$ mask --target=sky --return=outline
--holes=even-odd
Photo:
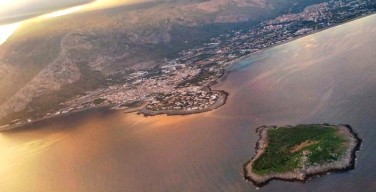
[[[78,12],[88,11],[92,10],[103,9],[133,2],[137,2],[137,0],[0,0],[0,45],[3,44],[16,29],[25,22],[36,19],[46,19],[50,18],[57,17]]]
[[[86,4],[95,1],[93,0],[63,0],[65,1],[57,0],[0,0],[0,24],[14,23],[20,21],[33,17],[41,15],[58,10],[75,6]]]

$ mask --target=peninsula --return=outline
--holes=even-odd
[[[260,138],[256,146],[256,154],[252,159],[244,165],[245,178],[250,181],[255,185],[260,187],[266,184],[270,181],[274,179],[290,181],[305,181],[311,176],[323,174],[333,171],[338,171],[349,170],[354,168],[356,152],[359,148],[361,141],[348,125],[311,124],[313,125],[302,125],[277,127],[265,126],[257,128]]]
[[[172,115],[186,115],[200,113],[210,111],[220,107],[225,104],[228,94],[227,92],[214,90],[214,91],[208,90],[210,91],[186,92],[180,92],[173,94],[167,95],[160,95],[156,100],[145,107],[139,111],[139,113],[148,116],[153,116],[161,114]]]

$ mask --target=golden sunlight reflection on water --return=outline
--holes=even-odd
[[[144,117],[140,115],[105,111],[87,112],[42,123],[31,128],[12,132],[0,133],[0,191],[31,192],[49,191],[60,192],[70,191],[75,192],[162,191],[236,191],[256,191],[255,187],[243,180],[242,165],[254,155],[254,146],[258,139],[255,129],[262,125],[280,125],[306,123],[315,123],[350,124],[364,141],[358,156],[355,170],[347,173],[330,174],[324,177],[316,178],[306,183],[296,183],[273,181],[261,190],[266,191],[363,191],[375,191],[375,165],[376,159],[374,155],[376,131],[373,126],[376,122],[376,72],[375,57],[376,34],[371,32],[376,29],[376,16],[371,16],[348,24],[300,39],[253,56],[233,66],[227,79],[213,88],[227,90],[230,95],[226,104],[220,108],[211,112],[187,116],[168,116]],[[362,34],[356,38],[346,35],[354,31]],[[308,43],[310,48],[306,49]]]

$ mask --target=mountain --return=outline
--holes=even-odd
[[[212,37],[228,32],[234,29],[245,28],[286,13],[302,11],[306,6],[317,3],[324,2],[324,0],[155,0],[121,7],[66,16],[42,22],[36,22],[25,24],[4,44],[0,48],[0,118],[7,121],[41,111],[47,111],[57,107],[63,101],[85,92],[105,85],[106,78],[120,71],[129,72],[151,68],[164,62],[164,58],[175,58],[181,50],[196,46],[208,41]]]

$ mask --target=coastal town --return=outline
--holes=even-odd
[[[220,91],[206,91],[200,90],[202,91],[190,92],[176,92],[172,94],[162,95],[157,96],[154,101],[145,107],[144,109],[140,110],[140,113],[147,116],[152,115],[164,114],[171,115],[184,115],[208,111],[219,107],[224,104],[227,96],[226,92]]]
[[[5,125],[0,125],[0,129],[14,126],[18,126],[43,119],[79,111],[101,107],[114,107],[118,109],[127,109],[130,103],[143,102],[147,103],[140,113],[145,115],[160,114],[180,115],[210,111],[224,104],[226,100],[227,93],[221,91],[211,90],[211,86],[217,83],[220,78],[225,75],[225,68],[242,58],[250,56],[270,47],[331,27],[362,16],[370,15],[376,11],[376,2],[372,0],[331,0],[331,1],[309,6],[298,12],[293,10],[289,13],[263,22],[245,29],[234,30],[211,39],[202,45],[180,52],[178,58],[168,59],[151,69],[140,71],[120,71],[116,74],[107,77],[106,86],[87,92],[59,105],[56,109],[24,119],[15,119]]]

